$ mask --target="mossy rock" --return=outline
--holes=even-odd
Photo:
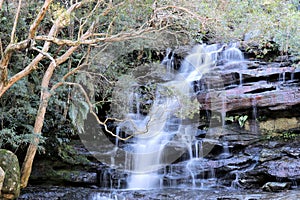
[[[16,155],[10,151],[4,149],[0,149],[0,167],[4,170],[5,174],[5,176],[1,193],[0,199],[15,199],[19,196],[20,192],[20,169],[18,159]]]
[[[64,162],[73,165],[89,165],[90,163],[86,156],[78,154],[78,152],[74,149],[75,148],[71,145],[64,144],[59,148],[58,155],[62,160]]]
[[[4,170],[0,167],[0,194],[1,196],[1,192],[4,180],[5,176],[5,174]]]

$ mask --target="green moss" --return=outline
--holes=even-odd
[[[280,133],[270,132],[265,135],[265,139],[270,140],[277,140],[290,141],[299,140],[300,138],[299,134],[295,133],[291,131],[285,131]]]
[[[78,154],[78,153],[74,148],[74,147],[70,145],[65,144],[60,147],[59,146],[58,153],[59,157],[63,160],[63,162],[74,165],[80,165],[78,164],[85,165],[90,163],[90,161],[83,155]]]
[[[19,196],[20,192],[20,169],[18,159],[16,155],[10,151],[4,149],[0,149],[0,167],[4,170],[5,174],[5,177],[1,193],[3,196],[6,195],[10,195],[16,198]]]

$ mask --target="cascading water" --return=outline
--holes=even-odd
[[[136,126],[144,128],[143,130],[139,129],[139,131],[144,131],[135,137],[135,143],[131,145],[135,154],[131,161],[130,165],[128,169],[133,171],[130,178],[128,183],[128,187],[132,189],[143,188],[153,188],[159,186],[159,178],[155,172],[161,167],[160,158],[160,153],[161,153],[166,141],[169,141],[173,133],[169,129],[165,129],[166,124],[171,120],[170,116],[175,110],[178,106],[176,101],[172,98],[161,98],[157,94],[157,98],[154,102],[151,110],[147,117],[142,120],[137,120],[134,122]]]
[[[202,159],[204,155],[203,151],[202,140],[196,139],[197,133],[197,123],[187,123],[187,115],[191,112],[189,107],[198,91],[195,91],[195,84],[200,83],[203,74],[209,72],[211,68],[215,67],[220,59],[234,62],[244,59],[241,53],[235,46],[215,45],[199,45],[194,47],[191,52],[183,61],[180,68],[177,73],[174,69],[174,53],[168,48],[166,57],[161,61],[166,67],[166,74],[173,74],[173,79],[166,82],[158,83],[156,88],[155,97],[147,115],[140,114],[140,100],[141,94],[133,92],[130,99],[131,103],[131,108],[126,121],[119,124],[118,130],[129,130],[135,136],[127,146],[129,150],[130,154],[127,155],[126,168],[129,172],[129,176],[127,180],[127,189],[147,189],[163,187],[175,187],[190,181],[182,181],[183,176],[187,179],[191,178],[190,184],[194,187],[198,186],[195,178],[201,169],[197,160]],[[172,170],[177,168],[175,163],[174,167],[170,164],[184,155],[180,150],[177,155],[171,154],[169,146],[173,143],[179,147],[189,151],[188,159],[183,170],[187,171],[180,175]],[[221,126],[225,124],[226,109],[225,108],[220,111],[222,114],[222,121]],[[211,179],[215,179],[215,173],[213,167],[210,168]],[[225,102],[221,100],[224,108]],[[197,88],[201,89],[202,85]],[[180,164],[178,167],[183,168]],[[195,107],[192,111],[195,112]],[[175,158],[170,159],[170,156]]]

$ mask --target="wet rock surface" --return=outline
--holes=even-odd
[[[193,144],[192,149],[193,159],[189,159],[189,153],[183,154],[181,159],[174,163],[160,170],[161,178],[164,187],[176,187],[181,184],[184,187],[204,188],[211,189],[216,187],[234,189],[259,189],[265,184],[269,182],[285,182],[290,184],[292,189],[296,188],[300,183],[299,139],[286,141],[282,140],[258,140],[259,136],[249,138],[246,134],[244,140],[242,133],[237,139],[235,135],[229,135],[234,133],[230,128],[228,133],[223,133],[222,137],[227,136],[226,145],[220,140],[208,139],[204,138]],[[93,186],[103,188],[125,189],[128,175],[123,171],[109,168],[99,163],[97,164],[81,167],[81,168],[74,166],[68,170],[66,165],[51,164],[51,169],[45,167],[42,161],[36,162],[31,182],[33,184],[60,184]],[[200,150],[208,143],[213,146],[212,150],[208,153],[204,154]],[[198,152],[196,157],[196,150]]]
[[[194,89],[197,95],[198,100],[201,105],[201,109],[206,112],[218,112],[226,117],[233,117],[247,115],[249,120],[240,125],[252,132],[280,132],[287,131],[291,129],[299,129],[300,119],[300,84],[299,80],[300,76],[300,69],[293,67],[292,62],[294,61],[287,59],[284,63],[280,57],[273,62],[269,62],[242,60],[232,61],[222,60],[208,73],[204,74],[202,80],[194,82]]]
[[[77,188],[52,188],[41,191],[37,188],[25,190],[20,199],[32,199],[32,193],[47,197],[40,197],[50,199],[56,197],[60,199],[118,199],[299,199],[300,169],[300,151],[299,147],[300,119],[300,70],[292,67],[290,61],[279,58],[272,63],[253,61],[228,62],[224,61],[218,65],[200,81],[195,83],[195,90],[198,100],[201,104],[200,120],[197,133],[190,140],[189,144],[178,144],[175,139],[166,146],[171,150],[181,152],[179,149],[185,148],[186,152],[181,154],[180,158],[160,170],[160,183],[164,189],[154,191],[122,191],[127,185],[128,172],[107,167],[92,157],[101,152],[106,152],[104,159],[116,161],[121,155],[108,145],[97,146],[98,152],[88,152],[81,143],[74,145],[75,153],[68,157],[67,162],[56,162],[49,165],[43,160],[36,161],[31,182],[33,184],[73,184],[99,188],[114,189],[113,193],[87,188],[81,189],[79,193]],[[86,157],[80,161],[72,160],[78,155]],[[243,120],[242,116],[247,116],[247,120]],[[279,138],[272,135],[281,134]],[[276,190],[282,192],[274,194]],[[185,190],[181,188],[193,188]],[[175,190],[169,188],[180,188]]]
[[[289,189],[291,184],[289,183],[271,182],[269,182],[265,184],[262,187],[262,189],[265,191],[272,192],[276,192]]]
[[[293,200],[300,199],[300,190],[286,190],[274,193],[254,190],[248,191],[240,191],[234,190],[228,191],[220,189],[216,190],[183,189],[175,189],[153,190],[149,190],[145,191],[141,190],[135,191],[126,191],[122,190],[118,191],[100,190],[96,189],[84,188],[50,187],[30,187],[23,191],[18,200],[58,200],[56,199],[65,200],[71,200],[69,199],[78,200],[123,200],[127,199],[136,200],[151,200],[155,199],[176,200],[203,200],[201,199],[210,200],[243,200],[247,199],[256,200]]]
[[[300,70],[291,66],[291,63],[276,62],[272,63],[253,62],[248,61],[242,62],[230,62],[224,65],[224,63],[219,67],[218,65],[203,77],[200,81],[195,84],[195,88],[198,93],[198,99],[205,110],[211,110],[211,109],[219,111],[223,109],[227,112],[237,110],[253,108],[253,106],[269,108],[273,110],[281,110],[300,103],[299,92],[299,82]],[[221,102],[216,98],[224,98]]]
[[[267,173],[275,177],[282,178],[287,178],[291,180],[299,180],[300,176],[300,160],[298,159],[291,158],[287,157],[283,157],[278,160],[273,161],[269,161],[263,164],[262,166],[266,167],[267,171]]]

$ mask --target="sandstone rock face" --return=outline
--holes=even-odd
[[[18,159],[16,155],[9,151],[4,149],[0,149],[0,166],[3,170],[5,172],[5,176],[1,192],[1,196],[0,197],[4,199],[14,199],[18,197],[20,193],[20,171]]]
[[[265,121],[260,122],[259,125],[261,130],[270,131],[276,131],[283,132],[283,131],[295,128],[298,128],[300,123],[300,119],[295,117],[290,118],[286,118],[282,117],[284,118],[273,119],[269,119]]]
[[[210,73],[205,75],[203,79],[198,84],[202,87],[198,87],[198,100],[202,105],[203,109],[220,111],[223,110],[227,112],[230,111],[245,109],[250,109],[254,106],[259,107],[267,107],[272,110],[280,110],[300,103],[299,82],[294,78],[300,76],[300,70],[293,67],[270,67],[263,65],[258,65],[256,69],[252,69],[250,63],[236,65],[236,62],[233,67],[227,66],[223,68],[214,68]]]
[[[209,72],[203,75],[202,79],[194,83],[194,91],[196,92],[198,101],[201,105],[201,110],[217,113],[222,113],[224,117],[235,116],[248,115],[248,120],[244,123],[246,130],[265,133],[270,132],[283,132],[292,129],[300,129],[300,81],[300,69],[294,67],[288,62],[279,62],[279,58],[278,61],[268,63],[264,62],[243,60],[237,61],[220,60]]]

